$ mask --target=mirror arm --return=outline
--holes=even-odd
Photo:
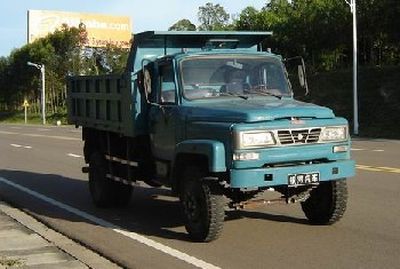
[[[288,85],[289,88],[292,94],[293,97],[293,88],[289,78],[289,72],[288,72],[286,67],[284,64],[284,70]]]
[[[298,60],[299,59],[303,60],[303,57],[301,56],[293,56],[295,57],[286,58],[282,60],[285,64],[286,63],[293,60]]]

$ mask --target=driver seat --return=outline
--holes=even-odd
[[[231,72],[228,75],[227,83],[226,84],[222,86],[220,91],[223,92],[235,94],[243,94],[246,89],[250,89],[249,88],[248,84],[244,81],[246,81],[246,73],[242,70],[235,70]]]

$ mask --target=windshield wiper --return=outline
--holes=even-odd
[[[275,94],[267,90],[263,90],[263,91],[251,89],[250,90],[246,90],[247,93],[258,94],[265,96],[271,96],[275,97],[279,99],[282,99],[282,95]]]
[[[245,100],[247,100],[249,97],[245,95],[231,93],[229,92],[220,92],[219,95],[222,96],[233,96],[241,98]]]

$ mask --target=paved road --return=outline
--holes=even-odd
[[[87,177],[79,172],[83,163],[80,136],[80,130],[68,127],[51,127],[0,125],[0,196],[27,211],[48,225],[128,268],[230,268],[400,268],[400,208],[399,204],[400,190],[400,141],[356,139],[353,143],[353,154],[358,166],[356,177],[349,181],[350,196],[347,211],[343,220],[332,226],[312,226],[307,223],[299,206],[274,205],[267,208],[228,215],[223,234],[219,240],[207,244],[190,242],[183,227],[177,199],[169,196],[168,189],[149,189],[144,185],[136,187],[130,205],[125,209],[99,210],[91,204],[87,186]]]

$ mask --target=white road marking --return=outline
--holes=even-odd
[[[13,135],[14,134],[18,134],[18,133],[6,131],[0,131],[0,134],[8,134]]]
[[[123,235],[147,246],[153,248],[173,257],[202,269],[220,269],[220,267],[214,265],[206,262],[195,257],[189,255],[185,253],[162,244],[137,233],[124,230],[124,229],[114,224],[104,220],[80,210],[62,203],[32,190],[15,183],[4,178],[0,176],[0,182],[1,182],[33,196],[52,205],[62,209],[79,216],[101,226],[112,229],[113,231]]]
[[[70,137],[60,136],[43,135],[37,134],[32,134],[26,133],[28,134],[20,134],[24,136],[36,137],[53,138],[53,139],[66,140],[81,141],[81,139],[79,138]]]
[[[83,158],[83,156],[81,155],[70,153],[68,153],[67,156],[77,158]]]
[[[0,134],[17,135],[27,136],[34,137],[40,137],[56,139],[63,140],[80,141],[82,140],[79,138],[70,137],[62,136],[58,136],[44,135],[40,134],[22,133],[12,132],[4,131],[0,131]]]
[[[9,144],[14,147],[19,148],[31,149],[32,147],[28,145],[13,144]]]
[[[383,152],[386,150],[380,149],[372,149],[356,148],[351,148],[351,151],[366,151],[379,152]]]
[[[12,146],[18,148],[22,147],[22,145],[16,144],[9,144]]]

